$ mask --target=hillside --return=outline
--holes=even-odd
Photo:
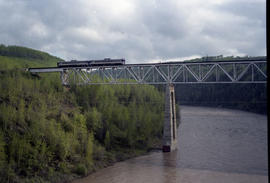
[[[1,70],[5,68],[5,69],[18,68],[37,67],[48,66],[56,66],[57,62],[63,60],[57,57],[56,57],[44,52],[24,47],[18,46],[6,46],[2,44],[0,46],[0,68]]]

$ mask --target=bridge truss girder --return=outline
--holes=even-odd
[[[190,63],[160,64],[132,64],[116,66],[105,66],[82,68],[70,68],[64,69],[61,73],[61,77],[63,85],[68,85],[72,83],[79,84],[169,84],[205,83],[266,83],[267,79],[266,68],[266,61],[258,61],[254,62],[250,61],[242,62],[228,62],[224,61],[224,62]]]

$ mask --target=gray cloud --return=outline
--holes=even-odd
[[[266,55],[266,24],[265,1],[259,0],[242,1],[218,0],[208,0],[204,1],[194,0],[186,0],[178,1],[174,0],[162,1],[155,0],[151,1],[119,0],[112,1],[102,0],[94,0],[90,1],[82,0],[75,1],[69,0],[49,0],[45,1],[27,0],[14,0],[8,1],[0,0],[0,42],[6,44],[27,46],[45,51],[68,60],[73,59],[100,59],[105,57],[120,58],[126,58],[128,62],[146,62],[155,60],[174,59],[186,57],[212,55]]]

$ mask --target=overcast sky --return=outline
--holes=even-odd
[[[102,59],[106,57],[115,58],[125,58],[128,63],[173,60],[215,55],[254,56],[266,55],[266,0],[75,0],[0,0],[0,43],[7,45],[20,45],[44,51],[67,60],[76,59]]]

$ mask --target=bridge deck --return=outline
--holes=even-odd
[[[63,68],[55,67],[45,67],[41,68],[28,68],[27,70],[32,73],[41,73],[56,72],[63,72],[64,70]]]

